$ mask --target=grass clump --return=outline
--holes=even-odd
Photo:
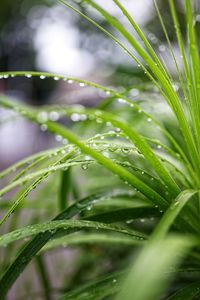
[[[95,107],[91,108],[74,105],[55,105],[40,107],[33,107],[12,101],[2,94],[0,98],[0,105],[5,109],[13,110],[31,122],[38,124],[42,130],[56,135],[56,139],[63,142],[62,146],[35,154],[20,161],[0,173],[0,178],[9,178],[8,183],[0,190],[2,215],[0,222],[2,229],[8,223],[8,231],[0,237],[0,246],[6,247],[6,259],[1,269],[0,290],[1,299],[4,299],[17,279],[32,261],[37,265],[42,287],[44,299],[123,299],[127,300],[180,299],[199,299],[200,289],[199,275],[200,269],[199,261],[200,205],[199,193],[200,183],[200,158],[199,154],[200,142],[200,73],[199,52],[192,1],[185,0],[185,13],[187,25],[187,46],[181,32],[174,0],[168,2],[174,24],[182,62],[180,66],[174,53],[163,19],[156,1],[154,2],[178,75],[176,81],[147,38],[120,1],[112,0],[130,24],[137,35],[137,40],[120,22],[101,6],[91,0],[83,1],[84,5],[94,8],[115,31],[123,36],[123,42],[119,41],[115,34],[108,31],[68,1],[59,0],[60,4],[80,15],[106,34],[136,62],[153,84],[144,84],[138,87],[145,97],[154,98],[153,106],[163,102],[171,109],[169,114],[150,112],[151,101],[146,101],[144,105],[131,97],[127,86],[122,90],[108,88],[95,83],[56,74],[37,72],[2,72],[1,77],[6,79],[11,76],[36,76],[48,80],[63,80],[69,83],[78,84],[82,87],[89,86],[104,93],[105,99]],[[83,262],[74,272],[75,282],[61,282],[59,291],[55,292],[48,276],[48,267],[43,259],[46,252],[59,247],[79,247],[82,251]],[[18,226],[21,212],[33,209],[33,216],[29,225]],[[112,263],[110,267],[102,267],[106,254]],[[94,254],[94,267],[88,255],[88,249],[92,257],[93,245],[97,250]],[[11,190],[15,190],[8,202],[3,200]],[[45,211],[45,219],[38,215],[39,210]],[[20,247],[19,240],[30,239]],[[81,274],[87,275],[89,280],[84,281]],[[65,126],[60,120],[68,120]],[[52,188],[51,197],[47,191]],[[88,276],[87,266],[91,274]],[[19,249],[14,247],[15,242]],[[135,257],[130,258],[133,252]],[[84,179],[84,184],[79,183]]]

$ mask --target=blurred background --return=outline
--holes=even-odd
[[[130,98],[139,101],[149,99],[136,88],[141,84],[148,83],[148,79],[139,66],[117,45],[96,27],[74,12],[56,1],[50,0],[1,0],[0,17],[0,71],[39,71],[50,72],[84,79],[119,89],[127,89]],[[42,79],[35,77],[0,78],[0,93],[35,106],[50,104],[82,104],[88,106],[93,106],[99,103],[105,95],[87,86],[82,88],[78,85],[46,78]],[[124,255],[124,251],[119,250],[114,253],[110,249],[106,249],[106,257],[102,257],[105,251],[97,247],[91,247],[86,260],[87,248],[84,254],[84,262],[80,254],[82,250],[76,248],[73,252],[66,248],[63,252],[51,252],[45,258],[48,267],[49,275],[52,280],[55,294],[59,286],[64,273],[66,286],[76,286],[77,282],[89,279],[99,273],[112,270],[113,264],[116,269],[127,262],[121,259]],[[14,113],[0,108],[0,170],[4,169],[21,158],[44,149],[59,145],[59,141],[49,134],[43,131],[37,126],[26,121]],[[135,20],[141,27],[161,59],[165,61],[170,72],[176,77],[176,72],[170,52],[152,0],[121,0]],[[40,284],[37,276],[26,278],[26,274],[36,273],[35,266],[31,265],[9,294],[9,300],[22,299],[45,299],[39,293],[29,297],[29,292],[40,291]],[[158,2],[177,60],[181,63],[181,59],[169,10],[168,1],[160,0]],[[129,47],[125,41],[112,29],[96,11],[81,4],[81,1],[67,1],[89,16],[117,37]],[[112,0],[95,0],[121,21],[130,31],[134,36],[134,32]],[[185,22],[183,0],[177,0],[176,4],[182,31],[185,35]],[[53,191],[47,186],[45,193],[51,199],[59,184],[57,179],[53,177],[52,185]],[[48,203],[51,212],[47,211],[45,217],[40,209],[41,216],[36,217],[48,220],[55,215]],[[157,114],[166,112],[166,107],[156,105]],[[193,1],[196,12],[200,12],[200,4],[198,0]],[[200,30],[200,14],[196,13],[197,30]],[[106,182],[108,174],[103,172],[101,180]],[[28,223],[30,215],[26,215],[23,221]],[[84,182],[85,186],[90,186],[90,182]],[[100,267],[96,270],[96,259]],[[74,257],[79,257],[75,264]],[[64,256],[66,264],[62,264]],[[56,278],[53,274],[56,269]]]
[[[56,1],[48,0],[15,0],[2,0],[0,12],[0,71],[19,71],[23,70],[44,71],[63,74],[94,81],[106,85],[133,86],[133,95],[137,94],[133,85],[147,80],[142,71],[126,53],[103,33],[94,26],[74,12]],[[35,77],[31,78],[19,77],[21,78],[0,79],[0,92],[34,105],[40,105],[50,103],[83,103],[87,105],[93,105],[101,101],[101,95],[95,94],[87,88],[83,90],[76,86],[54,81],[50,79],[42,80]],[[38,128],[19,118],[14,122],[4,122],[15,116],[4,111],[1,115],[0,139],[1,143],[0,152],[0,169],[3,169],[18,159],[39,150],[50,146],[53,142],[42,133],[38,132]],[[120,2],[125,5],[137,23],[142,27],[153,46],[167,62],[170,69],[175,72],[171,56],[167,47],[162,29],[156,14],[152,0],[124,0]],[[168,33],[174,47],[176,55],[178,53],[174,31],[167,1],[161,0],[158,3],[165,21]],[[113,29],[109,27],[99,14],[92,9],[69,1],[107,29],[113,33]],[[107,1],[100,0],[96,1],[101,4],[121,21],[129,27],[130,31],[134,33],[112,0]],[[176,1],[183,32],[185,31],[183,1]],[[198,12],[199,0],[195,4]],[[200,17],[198,14],[195,20],[200,21]],[[121,38],[117,33],[116,35],[120,40]],[[20,135],[16,134],[20,131]]]

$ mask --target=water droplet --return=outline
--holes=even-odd
[[[56,135],[55,137],[56,141],[61,142],[63,138],[62,137],[61,135]]]
[[[85,83],[84,82],[80,82],[79,85],[81,87],[85,87]]]
[[[75,204],[77,208],[86,208],[87,207],[87,203],[82,202],[84,203],[81,202],[79,202]]]
[[[2,76],[4,77],[2,78],[6,79],[10,76],[7,74],[6,74]]]
[[[67,81],[70,85],[71,84],[74,82],[72,79],[68,79]]]
[[[158,49],[159,49],[160,52],[162,52],[166,51],[166,49],[165,45],[159,45]]]
[[[179,85],[175,83],[173,84],[172,85],[176,93],[179,89]]]
[[[152,120],[149,116],[147,119],[148,122],[152,122]]]
[[[40,75],[40,79],[45,79],[47,77],[44,75]]]
[[[158,39],[155,35],[154,33],[150,33],[149,32],[148,37],[153,44],[157,44],[158,40]]]
[[[32,77],[32,74],[25,74],[25,77],[30,78]]]
[[[81,167],[83,170],[87,170],[88,168],[88,163],[83,163],[81,166]]]
[[[127,224],[131,224],[134,220],[132,219],[126,221]]]
[[[80,120],[83,121],[87,120],[87,115],[85,114],[81,114],[80,116]]]
[[[41,131],[46,131],[48,127],[47,126],[46,124],[42,124],[40,127]]]
[[[131,153],[130,152],[130,148],[122,147],[121,149],[122,153],[127,154]]]
[[[129,92],[132,97],[135,97],[139,95],[139,90],[135,88],[134,88],[129,91]]]
[[[58,112],[54,111],[52,111],[49,113],[49,117],[51,121],[57,121],[58,120],[60,116]]]
[[[71,119],[73,122],[77,122],[80,121],[81,117],[80,119],[80,114],[76,113],[74,113],[71,115]]]
[[[48,121],[48,116],[47,112],[43,111],[44,112],[39,112],[37,116],[38,121],[42,123]]]
[[[96,111],[95,112],[95,116],[102,116],[102,112],[98,110]]]
[[[90,160],[91,158],[91,157],[87,155],[85,156],[84,157],[85,160]]]
[[[60,79],[58,78],[60,77],[56,76],[55,75],[54,80],[58,81]]]
[[[113,283],[116,283],[118,281],[115,279],[113,279]]]
[[[161,145],[157,145],[157,148],[160,149],[163,147]]]
[[[103,120],[100,118],[96,118],[96,122],[99,123],[103,123]]]
[[[92,205],[89,205],[87,208],[88,212],[89,211],[92,209]]]
[[[124,99],[120,98],[118,100],[119,103],[126,103],[126,101]]]
[[[68,144],[68,140],[67,139],[63,139],[62,142],[64,145]]]
[[[119,148],[116,146],[109,146],[109,150],[110,152],[114,152]]]

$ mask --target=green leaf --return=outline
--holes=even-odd
[[[2,276],[0,283],[0,287],[2,298],[7,294],[10,288],[15,281],[34,257],[49,240],[54,237],[55,233],[54,228],[54,223],[50,225],[51,229],[43,233],[42,232],[37,235],[25,246],[19,254],[14,261],[5,272]],[[109,195],[112,195],[113,192],[110,193],[102,192],[85,198],[79,201],[62,212],[54,219],[55,221],[59,220],[70,219],[74,216],[83,211],[90,205],[99,201],[103,199]],[[7,236],[7,241],[14,238],[17,239],[19,237]],[[63,226],[58,222],[56,226]],[[21,236],[20,232],[17,233]],[[22,233],[26,235],[26,232]],[[39,228],[35,229],[41,230]],[[29,234],[31,233],[29,230]]]
[[[101,277],[90,283],[84,285],[74,290],[67,293],[60,298],[58,299],[61,300],[100,300],[107,296],[109,296],[115,294],[120,288],[120,286],[118,282],[120,279],[123,273],[121,272],[115,272],[115,273]]]
[[[133,236],[137,239],[143,239],[147,236],[138,232],[127,229],[114,226],[98,222],[82,220],[81,221],[75,220],[57,220],[59,221],[54,220],[54,221],[43,223],[36,224],[24,227],[13,231],[3,235],[0,238],[0,246],[6,246],[10,243],[11,243],[20,239],[24,239],[36,234],[43,233],[47,232],[55,234],[58,229],[62,229],[67,231],[67,232],[71,230],[75,231],[88,228],[91,229],[100,230],[98,229],[105,230],[109,230]]]
[[[164,214],[159,223],[156,227],[151,237],[151,238],[155,239],[160,240],[164,237],[179,214],[184,206],[192,196],[193,196],[198,192],[200,191],[196,190],[185,190],[175,199],[167,210]]]
[[[132,247],[134,246],[141,245],[146,240],[133,239],[132,237],[120,234],[120,235],[115,234],[101,233],[91,233],[87,232],[87,234],[81,233],[72,234],[65,236],[56,238],[48,242],[41,250],[42,252],[45,251],[53,249],[59,247],[70,247],[82,245],[94,245],[106,246],[111,245],[128,246]]]
[[[145,246],[139,254],[134,260],[129,274],[127,277],[121,290],[115,300],[122,300],[120,299],[129,300],[151,300],[160,299],[160,297],[165,290],[169,283],[173,278],[172,274],[167,274],[167,272],[172,266],[175,267],[179,265],[182,259],[187,253],[194,244],[191,240],[183,237],[174,236],[176,237],[169,237],[163,240],[155,240]]]
[[[196,282],[189,285],[188,285],[177,291],[172,295],[168,298],[166,299],[169,300],[188,300],[197,299],[196,297],[200,295],[200,282]]]
[[[67,196],[69,196],[70,186],[70,167],[69,169],[62,171],[61,172],[61,180],[60,184],[59,199],[59,207],[61,211],[65,209],[67,207],[68,201]]]

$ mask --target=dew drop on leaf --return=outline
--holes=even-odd
[[[81,167],[83,170],[87,170],[88,168],[88,163],[83,163],[81,166]]]
[[[69,79],[66,81],[70,84],[72,84],[74,81],[70,79]]]
[[[58,112],[54,111],[51,111],[49,114],[49,119],[52,121],[57,121],[58,120],[60,116]]]

